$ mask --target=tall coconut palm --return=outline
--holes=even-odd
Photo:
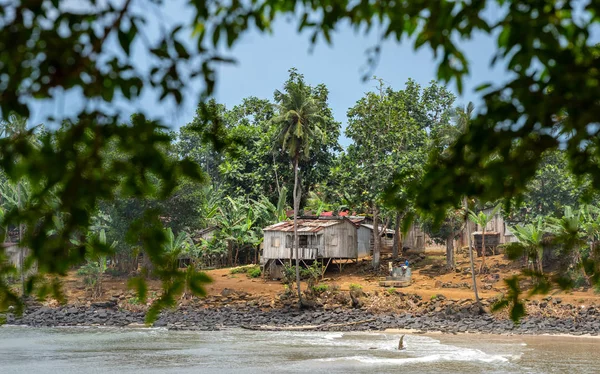
[[[474,109],[474,104],[470,101],[466,107],[456,107],[453,113],[454,126],[448,126],[442,129],[439,141],[444,150],[442,151],[446,153],[450,145],[453,144],[460,135],[469,131],[470,123]],[[473,287],[475,298],[477,305],[480,305],[477,287],[473,251],[471,241],[471,235],[468,202],[468,196],[464,196],[463,201],[463,206],[465,214],[465,228],[467,232],[467,239],[469,251],[469,256]]]
[[[469,213],[469,219],[476,224],[482,226],[482,262],[480,268],[480,273],[482,273],[485,269],[486,250],[485,243],[486,228],[487,224],[491,221],[498,211],[501,205],[497,205],[490,214],[486,214],[482,211],[477,214],[471,210]]]
[[[298,170],[299,161],[304,158],[309,158],[311,146],[315,140],[324,138],[320,126],[324,120],[319,113],[319,106],[310,92],[310,87],[305,84],[301,76],[293,75],[285,85],[284,92],[276,91],[275,96],[278,106],[278,114],[272,120],[278,127],[277,145],[290,156],[294,170],[294,183],[293,196],[294,220],[293,227],[294,241],[293,248],[296,265],[296,278],[299,306],[302,305],[300,282],[299,259],[298,251],[299,241],[297,233],[297,219],[301,194],[301,189],[299,185]]]

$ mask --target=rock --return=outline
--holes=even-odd
[[[66,314],[76,314],[80,311],[77,308],[73,307],[68,309],[67,308]]]
[[[111,300],[109,301],[104,302],[100,302],[92,303],[91,305],[92,307],[101,308],[113,308],[117,306],[117,301],[115,300]]]
[[[235,294],[235,291],[228,288],[224,288],[221,292],[221,296],[226,297],[227,297],[231,296]]]

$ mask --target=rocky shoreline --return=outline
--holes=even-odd
[[[549,334],[600,335],[600,309],[593,305],[584,308],[549,300],[529,303],[527,307],[530,314],[517,325],[501,314],[479,313],[471,301],[447,300],[432,300],[421,304],[418,309],[392,312],[377,312],[364,308],[318,306],[307,310],[299,310],[291,303],[278,307],[257,306],[252,303],[231,305],[209,306],[205,304],[181,305],[175,310],[163,312],[153,326],[176,330],[190,330],[209,331],[229,328],[269,326],[317,326],[311,330],[320,331],[380,331],[388,329],[403,329],[423,332],[509,334],[526,334],[530,335]],[[20,318],[9,313],[4,316],[7,324],[40,327],[73,326],[89,326],[140,327],[144,324],[145,312],[122,309],[115,301],[81,306],[70,305],[57,307],[30,305]]]

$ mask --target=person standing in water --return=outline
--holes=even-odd
[[[403,342],[404,336],[406,335],[402,335],[399,341],[398,350],[404,350],[405,348]]]

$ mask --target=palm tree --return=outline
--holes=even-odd
[[[480,306],[480,302],[478,294],[476,279],[474,264],[474,259],[471,238],[470,221],[469,217],[468,200],[466,196],[463,199],[464,215],[465,225],[467,233],[467,238],[469,253],[470,265],[472,280],[475,299],[478,306]]]
[[[316,139],[323,138],[323,134],[319,126],[323,120],[319,113],[319,107],[311,93],[310,88],[304,82],[301,76],[292,77],[286,84],[284,92],[276,91],[275,98],[278,104],[278,115],[271,120],[279,127],[277,143],[283,151],[287,152],[292,161],[294,169],[294,184],[293,195],[294,221],[293,225],[294,243],[291,251],[295,251],[297,292],[299,300],[299,306],[302,306],[300,283],[299,258],[298,251],[299,241],[297,233],[297,219],[301,194],[301,189],[298,182],[298,165],[301,158],[308,158],[310,153],[311,145]]]
[[[548,231],[555,235],[555,241],[561,244],[566,251],[574,254],[574,261],[577,265],[582,270],[582,274],[589,286],[591,277],[587,274],[581,254],[581,250],[588,242],[590,245],[590,257],[594,252],[594,243],[598,233],[599,223],[594,216],[594,210],[597,208],[589,207],[583,207],[580,211],[574,212],[570,206],[565,206],[562,218],[550,217],[547,220],[547,225]]]
[[[535,222],[522,226],[515,226],[510,228],[511,231],[519,241],[515,243],[511,243],[511,246],[518,246],[527,254],[529,258],[535,258],[537,265],[537,270],[541,273],[543,273],[543,265],[542,261],[543,257],[544,241],[544,235],[547,231],[547,228],[541,216]]]
[[[466,107],[456,107],[453,114],[454,126],[448,126],[442,129],[440,136],[440,143],[446,153],[450,145],[454,143],[459,136],[469,131],[470,123],[474,109],[473,103],[469,102]],[[463,202],[463,206],[465,214],[465,226],[467,233],[467,239],[468,243],[470,264],[472,279],[474,294],[477,305],[480,305],[477,287],[473,251],[471,240],[471,235],[468,203],[469,197],[464,195]]]
[[[482,226],[482,262],[480,268],[480,273],[484,272],[485,266],[486,253],[485,240],[486,228],[487,224],[491,221],[498,211],[501,205],[497,205],[490,214],[485,214],[482,210],[477,214],[471,210],[469,213],[469,219],[476,224]]]
[[[456,107],[451,115],[454,122],[454,126],[450,125],[442,127],[439,131],[438,136],[438,142],[443,149],[447,149],[450,145],[454,143],[461,134],[468,132],[470,123],[474,110],[474,104],[470,102],[464,107]]]

